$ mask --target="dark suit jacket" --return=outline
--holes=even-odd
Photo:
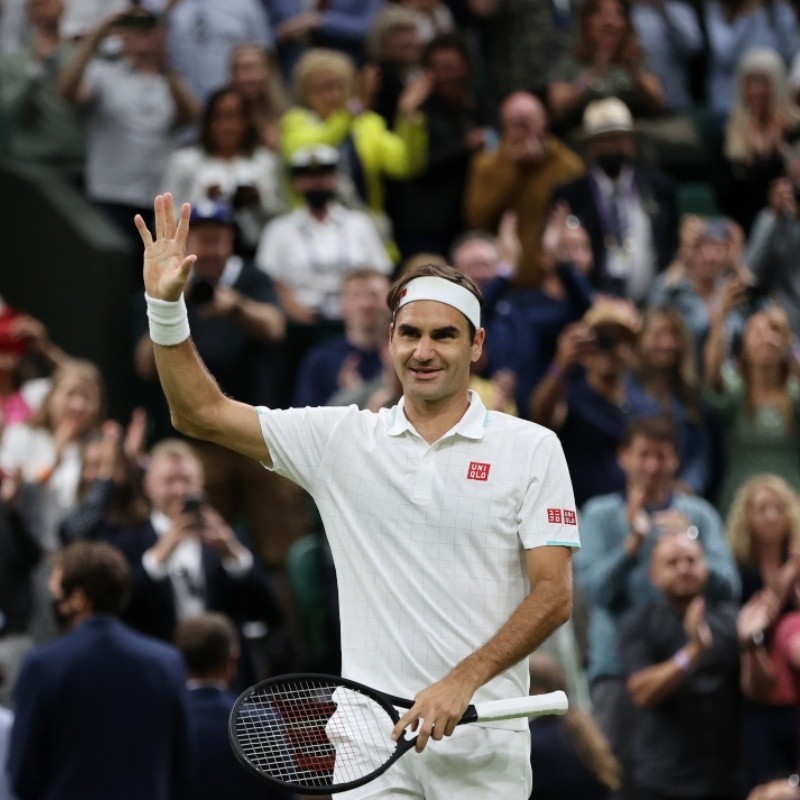
[[[142,555],[157,542],[158,536],[151,523],[148,521],[136,527],[105,531],[101,538],[120,548],[131,565],[133,580],[133,589],[130,603],[123,616],[132,627],[147,634],[166,640],[172,639],[177,620],[173,588],[170,579],[153,580],[142,566]],[[271,625],[281,622],[281,612],[265,573],[256,565],[244,576],[235,579],[228,573],[212,548],[204,546],[202,556],[205,579],[205,601],[207,610],[224,613],[238,623],[259,619]]]
[[[228,738],[228,720],[235,701],[234,695],[227,691],[211,686],[203,686],[189,690],[190,725],[196,748],[194,766],[186,786],[185,795],[186,800],[223,800],[227,798],[238,800],[291,800],[292,795],[272,788],[245,769],[236,759]]]
[[[643,207],[651,222],[653,241],[656,252],[656,266],[659,271],[665,269],[673,259],[677,243],[678,213],[674,186],[669,177],[658,171],[635,164],[634,169],[634,179]],[[596,204],[589,173],[556,188],[553,194],[553,202],[561,200],[567,202],[572,212],[580,219],[590,238],[594,259],[594,266],[591,279],[596,288],[607,291],[611,289],[605,267],[605,232],[601,214]]]
[[[182,658],[174,648],[138,634],[113,617],[95,616],[82,623],[72,632],[32,652],[25,661],[15,691],[15,720],[11,736],[8,769],[14,791],[21,800],[171,800],[185,779],[190,761],[187,696]]]

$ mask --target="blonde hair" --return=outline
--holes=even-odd
[[[699,381],[695,360],[695,347],[692,333],[677,310],[667,307],[656,307],[648,310],[644,315],[638,342],[638,360],[636,374],[644,389],[650,391],[655,377],[655,371],[645,358],[642,349],[642,344],[650,327],[660,318],[665,319],[671,326],[674,334],[679,342],[679,357],[670,377],[670,388],[676,391],[687,410],[687,416],[691,422],[700,422],[699,397]]]
[[[731,160],[748,161],[751,155],[747,139],[747,133],[750,115],[745,103],[744,86],[747,78],[756,75],[764,76],[769,82],[771,89],[771,113],[773,117],[777,116],[783,124],[791,128],[800,126],[800,108],[792,100],[788,83],[785,65],[780,55],[773,48],[757,47],[747,51],[738,63],[736,79],[734,105],[726,124],[724,149],[726,157]]]
[[[366,47],[368,56],[374,60],[382,60],[384,53],[384,45],[387,37],[394,31],[414,28],[419,29],[420,23],[424,18],[417,12],[403,6],[392,4],[388,4],[375,17],[367,34]]]
[[[293,76],[293,91],[295,99],[300,105],[307,107],[311,81],[314,76],[320,73],[329,72],[333,74],[344,82],[348,96],[352,96],[355,85],[355,68],[352,60],[348,55],[324,48],[316,48],[306,52],[296,64]]]
[[[613,754],[605,736],[593,718],[585,712],[571,705],[564,717],[565,727],[582,763],[599,781],[612,790],[618,790],[621,785],[621,767]],[[531,685],[531,693],[543,693],[561,690],[566,691],[566,681],[563,671],[554,658],[544,653],[535,653],[529,657],[529,669]]]
[[[62,383],[73,377],[93,384],[98,391],[98,409],[92,426],[99,424],[105,417],[106,403],[105,381],[98,367],[91,361],[84,359],[70,359],[55,370],[51,379],[51,386],[40,407],[28,422],[29,426],[51,430],[53,423],[51,411],[51,403],[53,397]]]
[[[744,383],[745,391],[746,409],[750,419],[754,418],[756,410],[756,405],[750,372],[750,366],[746,350],[748,331],[755,321],[762,318],[766,318],[773,329],[784,337],[787,351],[792,341],[792,331],[785,311],[778,306],[771,306],[766,309],[752,314],[746,323],[743,334],[739,359],[739,369]],[[790,374],[790,364],[788,358],[785,358],[783,368],[781,394],[779,405],[782,416],[788,429],[792,430],[796,427],[792,402],[788,386]]]
[[[189,459],[196,462],[202,467],[202,462],[196,451],[190,444],[183,440],[175,438],[166,438],[155,444],[151,449],[149,455],[150,462],[158,458]]]
[[[800,543],[800,499],[794,489],[779,475],[764,473],[752,477],[740,486],[734,498],[727,520],[727,534],[736,562],[744,566],[754,566],[757,555],[754,551],[749,519],[753,500],[758,491],[765,488],[775,493],[786,505],[789,528],[787,545],[791,543]]]

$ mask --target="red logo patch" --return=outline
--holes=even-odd
[[[486,463],[476,462],[470,462],[468,470],[467,478],[471,480],[482,481],[487,481],[491,464]]]
[[[570,510],[564,509],[564,520],[565,524],[570,525],[576,525],[577,523],[576,513]]]
[[[548,523],[562,523],[562,510],[557,508],[548,508],[547,511]]]

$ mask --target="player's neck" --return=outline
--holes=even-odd
[[[406,396],[404,406],[406,416],[423,439],[430,444],[436,442],[462,418],[469,407],[469,393],[465,391],[449,398],[432,401]]]

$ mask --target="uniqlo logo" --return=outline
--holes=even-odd
[[[564,520],[565,524],[570,525],[576,525],[577,523],[576,513],[571,510],[564,509]]]
[[[548,523],[562,523],[562,510],[557,508],[548,508],[547,511]]]
[[[467,478],[471,480],[482,481],[487,481],[491,464],[478,462],[470,462],[468,470]]]

